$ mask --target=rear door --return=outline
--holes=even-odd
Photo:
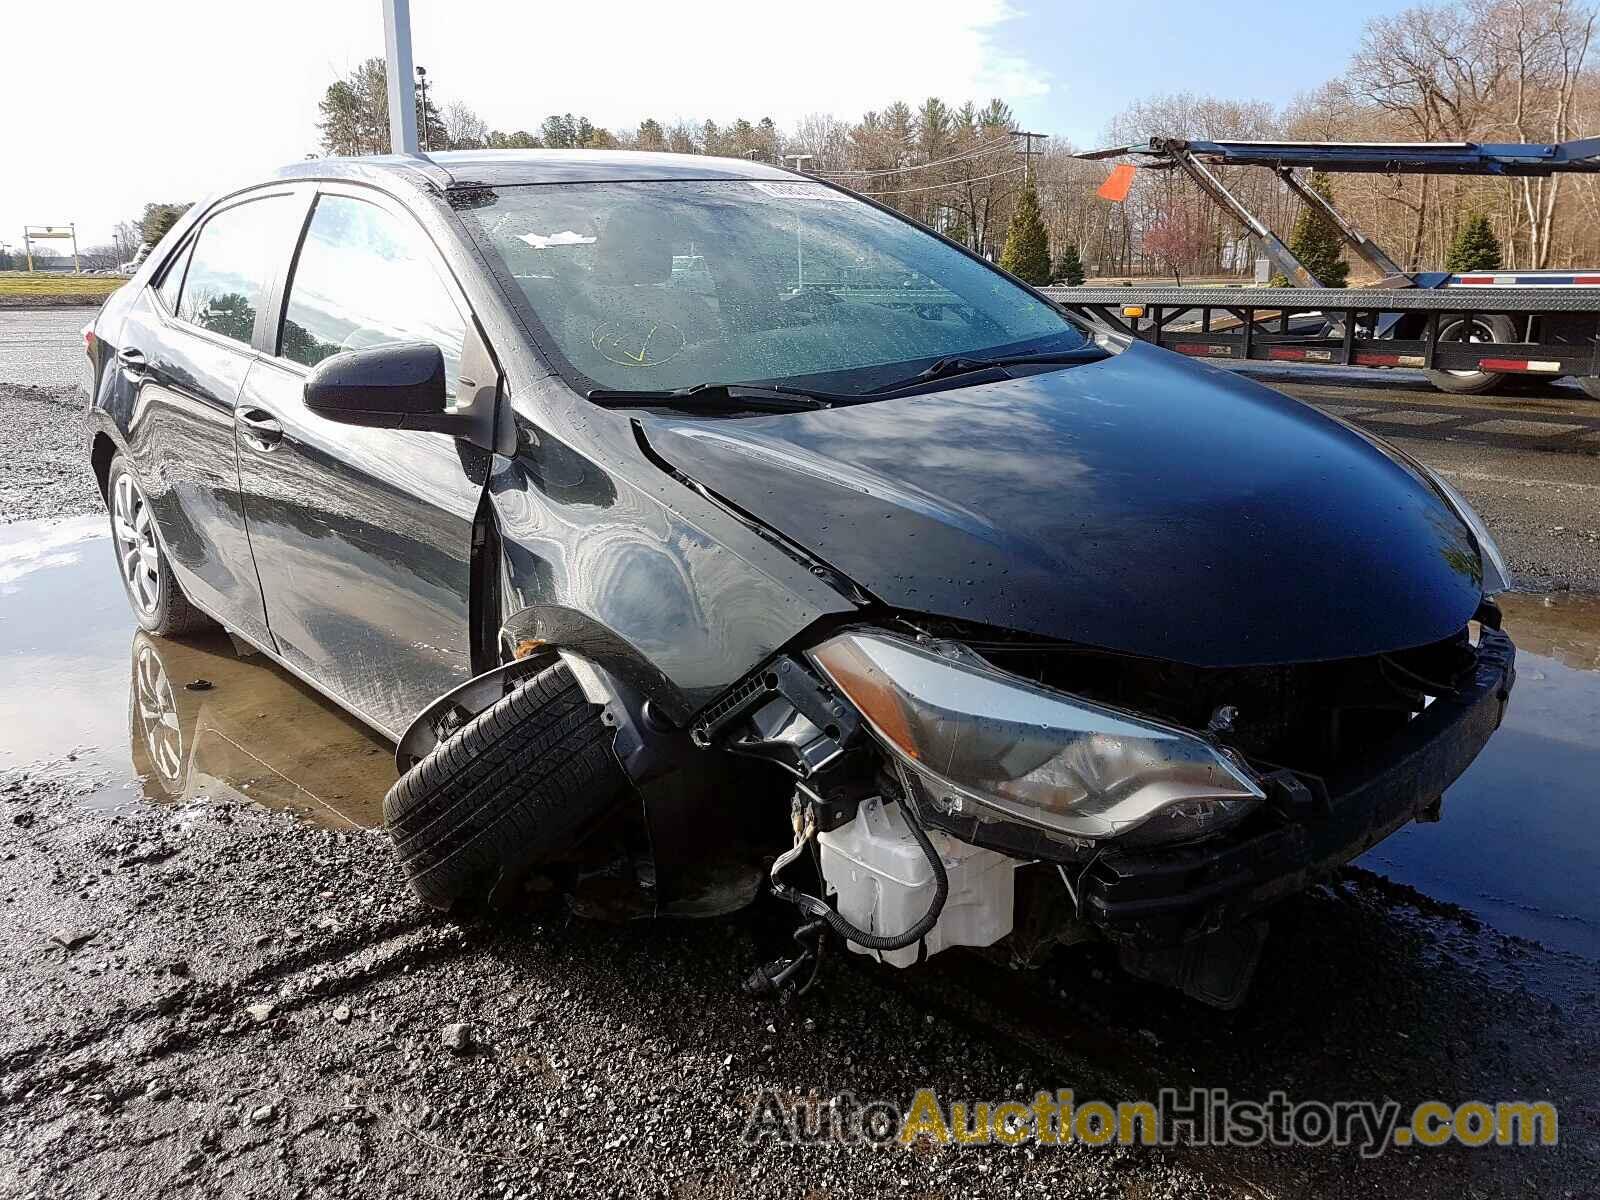
[[[128,442],[134,470],[154,514],[170,562],[185,592],[200,606],[257,642],[270,642],[239,495],[234,426],[234,403],[257,352],[251,347],[280,266],[291,246],[306,200],[289,187],[250,193],[211,212],[131,309],[120,332],[116,386],[130,391]]]
[[[379,727],[398,737],[418,710],[471,674],[470,586],[472,532],[489,467],[489,453],[445,434],[346,426],[312,414],[303,403],[303,385],[313,366],[334,353],[400,341],[429,341],[440,346],[453,390],[470,320],[469,309],[426,233],[400,205],[366,189],[326,187],[317,197],[286,283],[280,329],[270,345],[277,352],[251,368],[238,401],[240,477],[249,532],[273,635],[283,659]]]

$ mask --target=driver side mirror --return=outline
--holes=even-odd
[[[467,437],[477,429],[478,421],[474,414],[447,411],[447,380],[443,355],[435,344],[418,342],[394,344],[334,354],[316,366],[304,385],[304,402],[310,411],[326,419],[342,423],[374,428],[426,430]]]

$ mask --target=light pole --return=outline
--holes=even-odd
[[[418,97],[419,134],[424,152],[431,151],[431,131],[428,118],[427,83],[425,67],[418,65],[415,69]]]
[[[796,206],[795,212],[796,220],[797,282],[796,292],[803,291],[804,286],[803,263],[803,227],[800,207]],[[788,154],[783,156],[785,162],[793,160],[795,172],[803,172],[802,163],[814,159],[814,154]]]
[[[409,13],[409,0],[382,0],[385,39],[387,90],[391,143],[391,152],[399,154],[414,154],[418,152],[416,112]]]

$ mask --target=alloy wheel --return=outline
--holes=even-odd
[[[113,529],[120,566],[131,600],[142,615],[152,616],[157,612],[161,601],[160,552],[155,539],[154,525],[147,503],[130,474],[122,473],[116,481],[113,499]]]

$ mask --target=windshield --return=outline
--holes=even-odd
[[[527,301],[545,346],[578,389],[655,390],[705,383],[795,383],[858,395],[939,357],[1073,349],[1086,345],[1086,335],[1053,308],[997,272],[904,221],[819,183],[796,181],[690,181],[512,186],[468,194],[457,203]]]

